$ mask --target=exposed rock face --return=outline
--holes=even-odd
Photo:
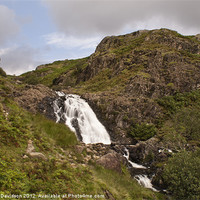
[[[25,89],[16,93],[15,94],[15,100],[23,107],[28,110],[29,110],[34,113],[39,112],[43,114],[49,118],[55,120],[55,117],[53,109],[53,102],[57,97],[56,93],[52,90],[47,87],[40,85],[32,86],[28,85]]]
[[[113,140],[117,142],[122,142],[129,143],[123,138],[127,129],[130,125],[131,119],[135,119],[136,122],[141,122],[154,123],[158,118],[162,116],[162,111],[160,107],[156,102],[156,99],[169,95],[173,95],[179,92],[187,92],[199,89],[200,85],[200,43],[197,36],[189,37],[182,36],[176,32],[165,29],[160,30],[146,31],[140,31],[125,35],[108,37],[104,38],[101,43],[97,46],[95,53],[89,59],[87,67],[78,75],[78,82],[92,83],[97,81],[101,78],[113,85],[109,88],[106,84],[102,90],[95,93],[89,92],[81,95],[91,103],[92,108],[96,110],[99,116],[104,116],[103,122],[109,124],[108,128],[112,136],[114,131]],[[90,84],[88,88],[92,88]],[[105,84],[101,82],[98,84]]]
[[[80,129],[77,118],[72,119],[72,123],[71,121],[73,127],[75,128],[77,137],[79,141],[82,141],[83,139],[83,137],[82,137]]]

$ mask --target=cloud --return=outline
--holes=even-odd
[[[119,34],[126,30],[128,26],[133,32],[135,28],[140,28],[139,24],[143,25],[140,27],[147,27],[151,29],[151,27],[161,28],[162,27],[178,29],[181,27],[182,33],[188,34],[200,32],[200,14],[199,9],[200,5],[200,1],[196,0],[151,0],[149,1],[141,0],[73,0],[57,1],[47,0],[43,0],[43,1],[50,11],[52,17],[57,25],[59,31],[63,32],[67,35],[82,36],[92,36],[100,34],[102,35]],[[152,19],[155,19],[160,17],[159,24],[156,20],[152,25]]]
[[[16,36],[20,29],[20,27],[16,20],[16,16],[14,12],[14,11],[3,5],[0,5],[0,45],[2,45],[6,43],[9,39],[15,36]]]
[[[26,71],[29,71],[35,69],[35,67],[42,63],[40,62],[35,60],[35,58],[39,53],[39,51],[28,46],[12,46],[12,47],[1,49],[0,48],[0,53],[1,61],[0,66],[5,70],[7,74],[13,74],[18,75]]]
[[[63,33],[62,33],[57,32],[53,33],[43,36],[46,41],[47,44],[50,45],[54,45],[59,48],[69,49],[73,48],[86,49],[94,49],[100,41],[102,39],[99,37],[95,37],[83,38],[79,37],[79,38],[72,36],[67,36]]]

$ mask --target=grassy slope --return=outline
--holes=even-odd
[[[69,81],[67,82],[66,83],[67,86],[74,86],[76,81],[75,76],[79,71],[80,70],[84,69],[87,65],[87,62],[88,58],[84,58],[82,59],[70,60],[58,61],[52,62],[54,63],[44,65],[40,68],[34,71],[28,72],[24,74],[21,75],[21,79],[26,83],[35,85],[36,84],[43,84],[49,87],[53,86],[53,80],[64,74],[69,77],[71,77]]]
[[[129,176],[125,169],[123,174],[119,174],[109,170],[106,170],[92,163],[87,166],[83,165],[83,155],[77,153],[75,149],[77,141],[73,133],[64,125],[53,122],[40,115],[34,115],[22,109],[9,97],[12,91],[16,89],[17,85],[11,84],[9,79],[7,78],[0,77],[0,92],[4,94],[0,98],[0,194],[33,194],[37,195],[48,194],[85,194],[96,195],[94,194],[104,195],[105,190],[110,191],[115,198],[120,200],[123,199],[153,199],[163,199],[162,195],[153,192],[138,185],[138,183]],[[31,139],[32,140],[37,152],[43,153],[49,160],[39,160],[35,158],[23,157],[27,147],[27,141]]]

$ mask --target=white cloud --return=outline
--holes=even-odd
[[[153,30],[154,27],[162,28],[160,27],[171,28],[182,31],[182,33],[187,33],[189,29],[191,34],[197,34],[200,30],[200,14],[199,10],[200,6],[200,1],[196,0],[131,0],[62,0],[54,1],[50,0],[43,0],[43,1],[50,11],[51,15],[59,30],[67,35],[73,35],[79,37],[100,35],[121,34],[126,27],[130,27],[134,32],[139,27],[138,24],[143,24],[143,26]],[[151,20],[157,18],[161,18],[161,20],[155,20],[153,24]]]
[[[37,50],[32,48],[28,46],[18,46],[14,45],[14,46],[8,48],[0,49],[1,64],[0,62],[1,67],[5,70],[7,74],[13,74],[18,75],[26,71],[29,71],[34,69],[41,63],[35,60],[35,58],[39,53]]]
[[[84,49],[94,49],[100,41],[102,39],[99,37],[81,38],[82,37],[67,36],[63,33],[56,32],[44,36],[44,40],[45,39],[47,44],[50,45],[54,45],[57,47],[59,47],[67,49],[75,48]]]
[[[15,36],[16,36],[20,29],[20,27],[16,20],[16,16],[14,12],[14,11],[3,5],[0,5],[0,45],[2,45],[6,43],[9,39]]]

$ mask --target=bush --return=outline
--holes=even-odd
[[[168,164],[165,166],[163,174],[163,179],[165,183],[167,186],[168,191],[170,191],[175,198],[175,199],[190,200],[195,200],[200,199],[200,156],[199,158],[200,153],[200,149],[199,149],[194,152],[188,152],[184,151],[180,153],[176,154],[171,158],[169,160]]]
[[[159,99],[157,99],[157,103],[165,109],[165,113],[168,115],[171,115],[175,113],[184,107],[186,107],[197,104],[198,105],[199,105],[200,99],[200,91],[190,91],[192,92],[178,93],[173,96],[166,96]]]
[[[200,141],[200,114],[198,109],[197,111],[194,107],[193,109],[189,108],[186,108],[176,114],[173,121],[174,121],[174,125],[176,128],[177,132],[178,132],[189,140],[195,140]]]
[[[133,137],[135,138],[133,139],[140,140],[146,140],[152,137],[156,134],[156,129],[154,125],[152,124],[140,123],[142,124],[134,124],[130,127],[129,134],[130,135]]]
[[[6,77],[6,73],[0,66],[0,76]]]

